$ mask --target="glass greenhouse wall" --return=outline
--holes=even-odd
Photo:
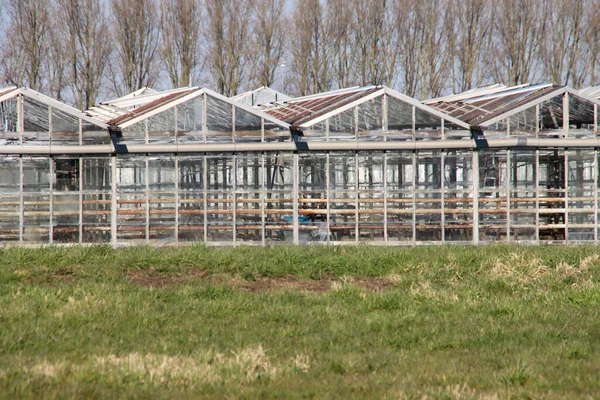
[[[406,245],[430,243],[486,243],[510,241],[533,243],[563,243],[598,242],[599,152],[597,103],[559,92],[560,104],[553,97],[509,116],[494,114],[489,127],[472,125],[441,112],[442,106],[430,107],[385,91],[339,99],[343,106],[328,101],[323,112],[282,115],[286,108],[311,109],[306,103],[294,107],[294,100],[261,109],[249,108],[202,89],[150,104],[107,121],[41,102],[35,113],[27,111],[28,95],[24,92],[0,103],[3,124],[0,163],[0,244],[7,245],[81,244],[106,243],[114,245],[147,244],[160,246],[202,243],[209,245],[262,245],[316,243],[344,244],[359,243]]]

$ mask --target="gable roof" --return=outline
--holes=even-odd
[[[291,99],[270,104],[263,107],[265,112],[288,123],[296,128],[307,128],[324,120],[384,94],[399,100],[447,121],[468,129],[468,124],[453,117],[445,114],[416,100],[387,87],[372,86],[354,87]]]
[[[105,122],[92,116],[88,115],[77,109],[34,90],[24,87],[19,88],[15,87],[10,87],[8,88],[0,89],[0,103],[14,97],[21,95],[51,107],[72,116],[104,129],[108,127]]]
[[[205,94],[209,96],[241,109],[269,121],[286,129],[290,125],[260,110],[237,103],[233,100],[208,89],[195,87],[189,87],[175,90],[155,93],[150,95],[152,101],[145,101],[149,98],[144,98],[144,104],[138,107],[126,110],[113,118],[105,122],[114,129],[123,129],[159,113],[167,110],[180,104]]]
[[[467,123],[474,127],[486,127],[498,122],[531,107],[549,100],[565,93],[582,100],[600,105],[600,101],[566,86],[560,86],[548,84],[532,85],[527,84],[510,87],[506,87],[502,85],[496,85],[492,88],[482,88],[440,98],[428,100],[424,103]],[[590,116],[579,115],[572,109],[570,120],[587,120]]]

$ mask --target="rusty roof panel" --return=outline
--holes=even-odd
[[[447,100],[441,99],[437,102],[427,102],[427,104],[437,109],[469,124],[473,126],[478,126],[498,116],[516,109],[529,103],[533,103],[538,99],[561,89],[563,86],[547,85],[521,85],[514,87],[507,87],[502,90],[495,90],[494,93],[478,96],[475,90],[473,97],[459,95],[451,96]]]
[[[292,125],[298,126],[322,115],[368,95],[382,89],[381,87],[375,87],[371,86],[343,92],[338,94],[324,93],[320,96],[318,95],[302,98],[292,99],[267,106],[264,110],[267,113]]]
[[[164,105],[183,97],[201,89],[195,88],[191,88],[191,89],[184,91],[170,94],[153,101],[125,114],[108,121],[107,124],[111,126],[116,126],[124,123]]]

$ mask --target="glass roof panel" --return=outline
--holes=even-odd
[[[5,102],[0,103],[0,138],[3,144],[13,144],[18,142],[17,126],[18,122],[17,99],[14,97],[3,101]]]
[[[24,96],[23,113],[24,117],[23,126],[24,124],[23,142],[31,144],[47,144],[50,138],[49,131],[49,107],[46,105]]]
[[[236,141],[245,142],[250,142],[261,141],[262,132],[261,131],[261,118],[258,116],[236,106],[235,111],[235,129]]]
[[[177,108],[177,134],[179,143],[194,142],[199,142],[204,141],[203,126],[203,96],[198,96],[191,100],[178,105]]]
[[[232,142],[233,120],[233,106],[228,103],[207,95],[207,108],[206,112],[207,120],[207,141],[212,142]]]
[[[79,144],[79,119],[71,115],[65,113],[55,108],[52,108],[52,142],[60,142],[63,144]]]

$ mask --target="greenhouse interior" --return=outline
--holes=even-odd
[[[599,241],[599,126],[600,86],[581,90],[546,84],[508,87],[498,84],[421,102],[383,86],[354,87],[294,99],[266,87],[229,98],[205,88],[188,87],[160,92],[147,88],[81,111],[32,90],[15,87],[0,89],[0,246],[23,246],[89,244],[174,246],[198,243],[215,246],[297,244],[358,244],[407,245],[448,243],[471,244],[514,242],[537,244],[594,243]]]

